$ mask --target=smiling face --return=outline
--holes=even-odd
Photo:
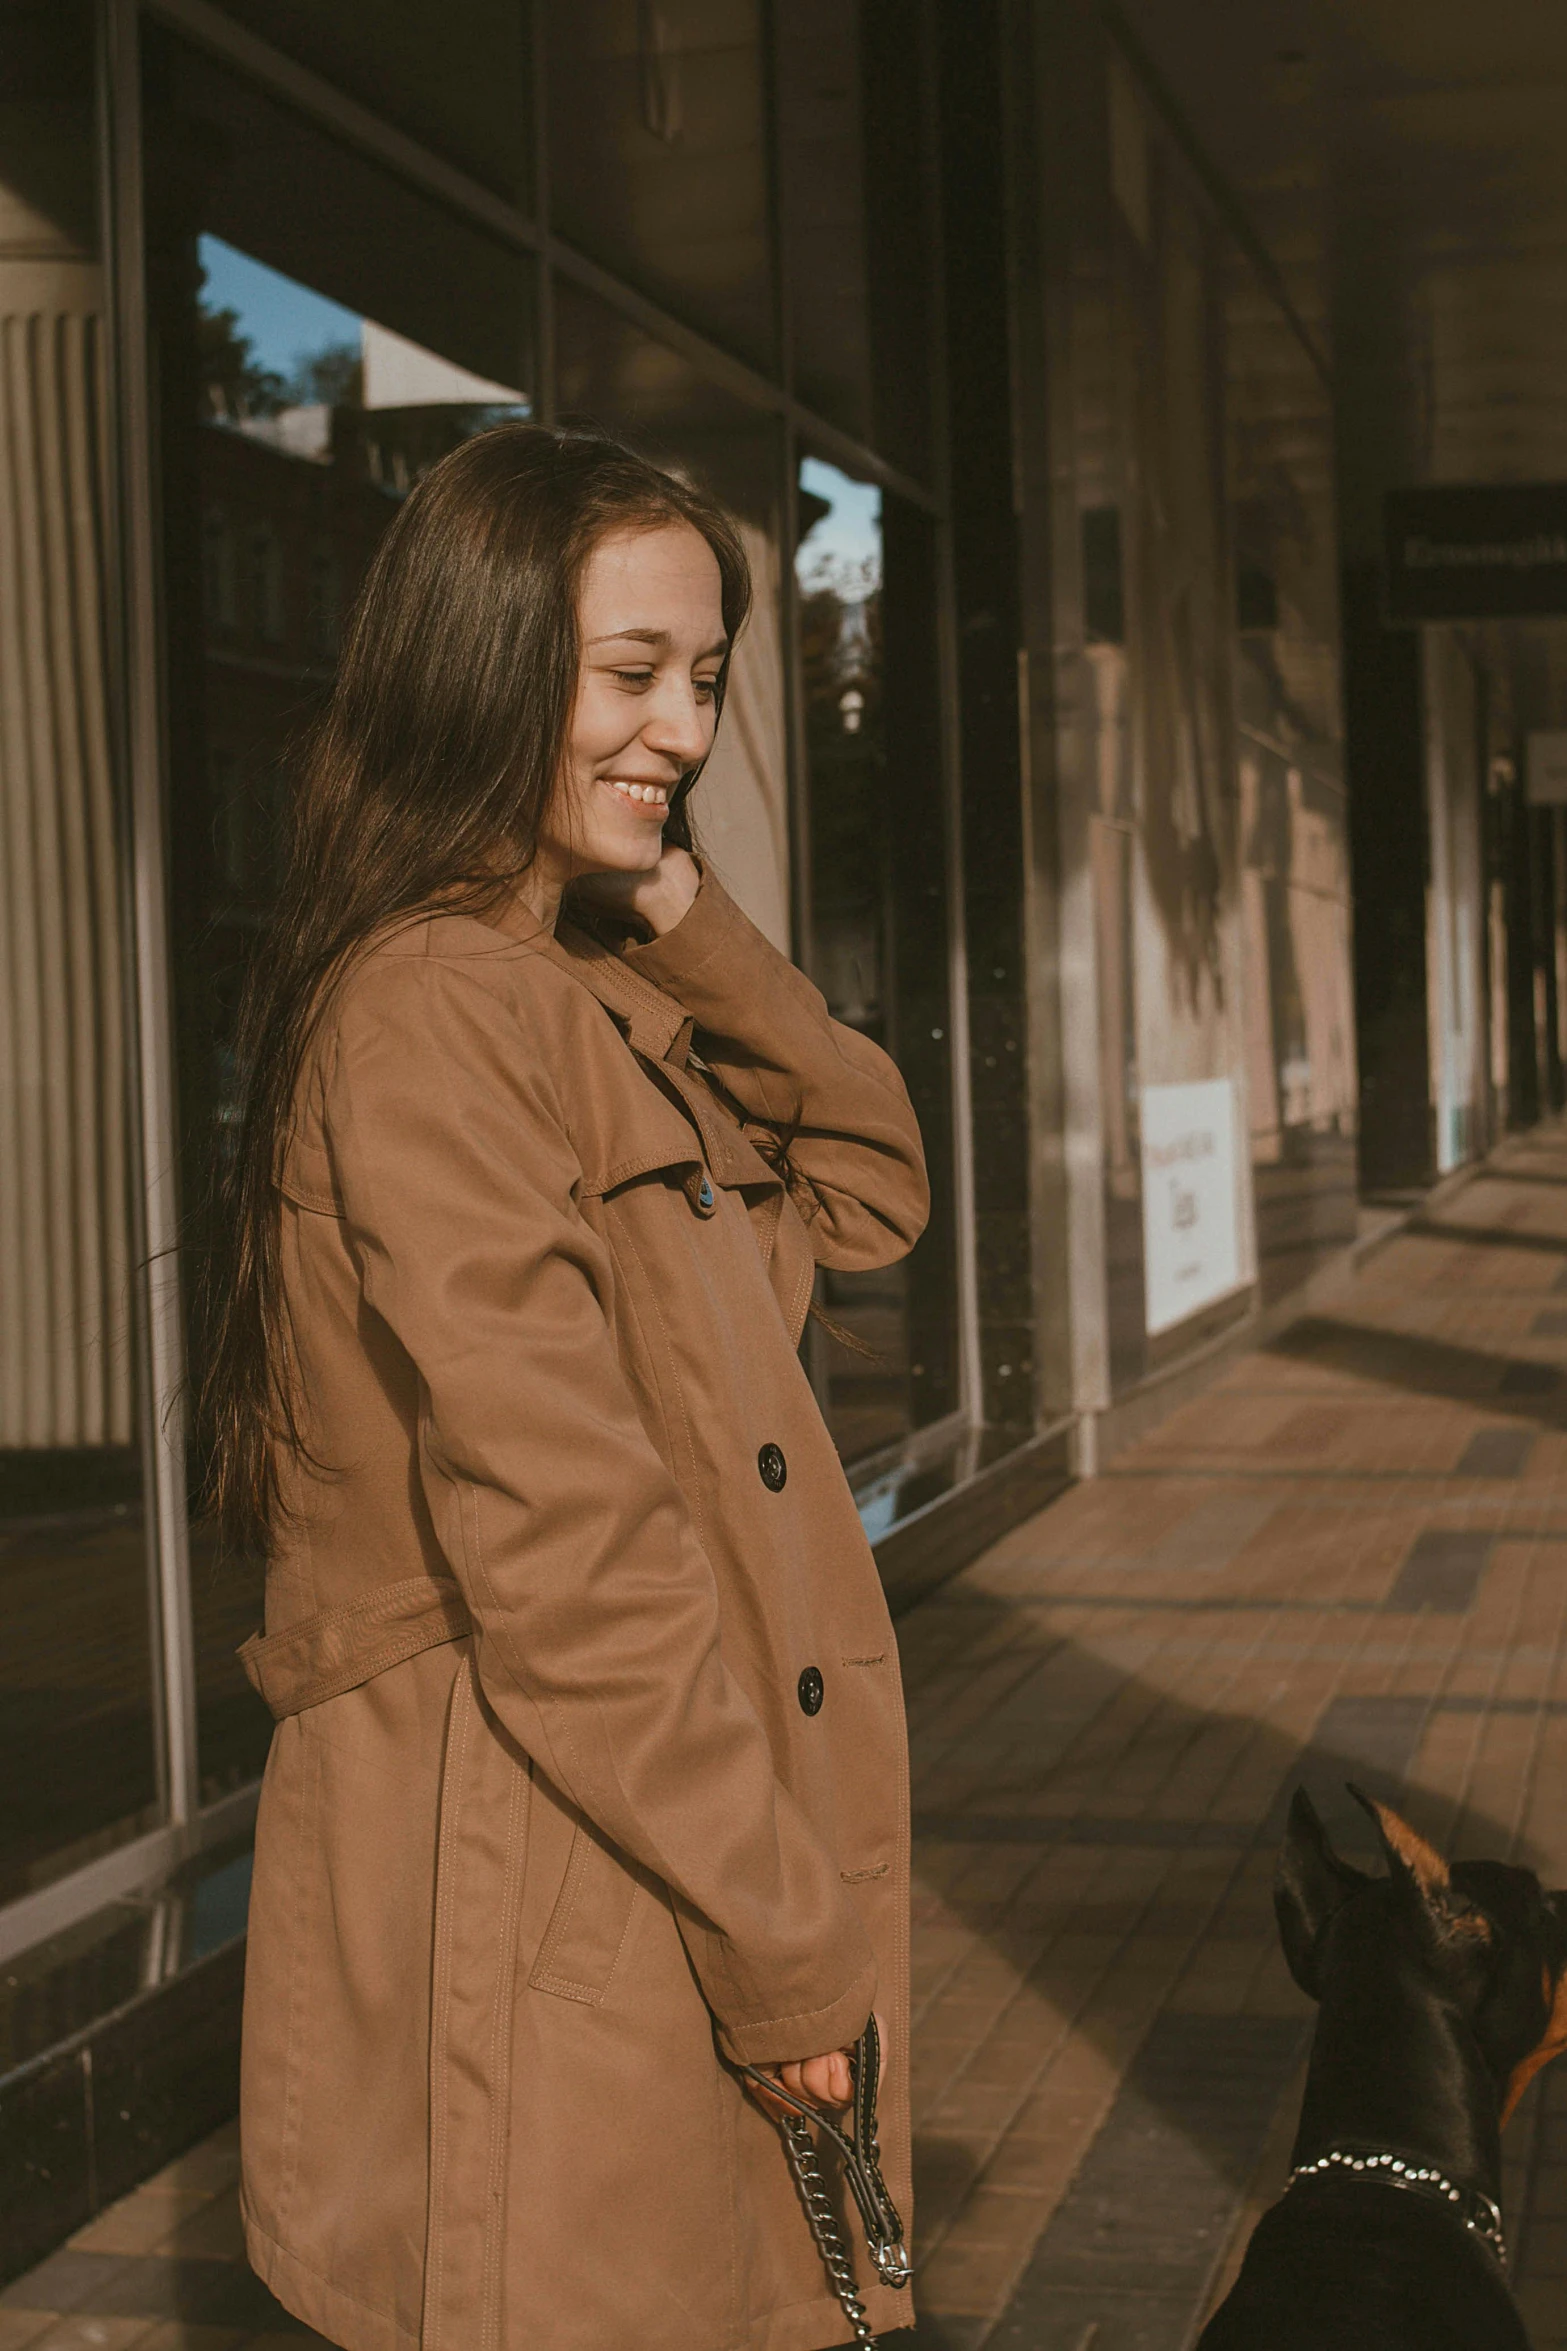
[[[647,871],[658,864],[670,798],[682,777],[708,755],[717,719],[716,690],[727,647],[717,558],[700,532],[684,522],[611,533],[597,543],[584,570],[578,608],[581,663],[560,791],[539,838],[541,876],[558,886],[580,873]]]

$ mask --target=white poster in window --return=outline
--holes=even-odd
[[[1239,1285],[1233,1088],[1228,1080],[1144,1088],[1140,1099],[1145,1266],[1146,1328],[1150,1337],[1168,1329]]]

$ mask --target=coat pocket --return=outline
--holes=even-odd
[[[590,2005],[602,2004],[628,1939],[638,1887],[637,1878],[618,1853],[581,1814],[574,1814],[574,1828],[564,1878],[528,1981],[531,1988]]]

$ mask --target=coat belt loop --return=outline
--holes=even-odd
[[[237,1651],[245,1673],[278,1720],[296,1714],[358,1686],[411,1657],[471,1633],[472,1619],[458,1584],[452,1579],[420,1576],[380,1588],[355,1601],[321,1611],[270,1636],[255,1634]]]

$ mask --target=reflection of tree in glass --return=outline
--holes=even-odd
[[[836,749],[838,736],[858,733],[861,752],[879,751],[881,708],[881,600],[879,588],[868,586],[861,595],[844,595],[842,584],[820,578],[806,585],[800,604],[803,682],[813,755]],[[848,700],[847,711],[859,721],[845,726],[846,698],[858,695],[859,701]]]
[[[861,855],[873,855],[879,846],[880,790],[874,781],[882,765],[881,686],[881,601],[879,591],[849,601],[836,587],[823,584],[807,590],[800,605],[803,680],[813,776],[813,834],[822,844],[826,880],[834,894],[850,877],[835,872],[829,842],[839,840],[847,851],[852,839]]]
[[[799,613],[810,794],[811,892],[814,974],[835,1016],[881,1043],[890,1045],[888,987],[893,947],[892,852],[883,719],[883,606],[877,566],[821,563],[802,577]],[[825,1274],[822,1289],[833,1346],[827,1364],[830,1419],[835,1439],[845,1459],[856,1459],[902,1435],[909,1424],[904,1267],[864,1274]]]
[[[359,344],[345,341],[326,345],[315,352],[298,355],[287,389],[288,400],[298,405],[361,406],[363,397],[363,361]]]
[[[287,403],[291,394],[284,378],[257,362],[253,340],[240,330],[239,315],[232,307],[211,308],[200,302],[197,314],[197,349],[203,397],[207,412],[215,420],[235,425],[250,419],[276,415]]]
[[[253,339],[242,330],[239,313],[231,306],[211,307],[201,301],[197,315],[198,357],[206,414],[215,421],[235,426],[274,416],[293,406],[361,406],[363,386],[362,355],[357,343],[337,341],[298,355],[287,378],[257,361]]]
[[[811,790],[812,897],[821,976],[836,1014],[876,1035],[880,1029],[888,851],[882,699],[882,616],[880,588],[848,577],[830,581],[820,573],[804,586],[800,606],[802,666]]]

